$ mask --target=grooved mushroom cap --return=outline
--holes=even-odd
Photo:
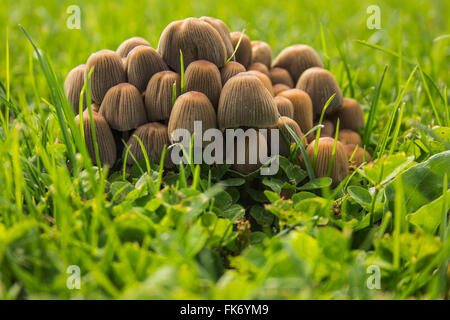
[[[253,75],[257,77],[261,81],[271,94],[273,97],[273,89],[272,84],[269,77],[263,73],[255,70],[249,70],[251,71],[247,71],[246,74]]]
[[[114,138],[111,130],[105,118],[97,113],[93,111],[93,118],[99,154],[99,157],[101,164],[111,167],[113,166],[116,160],[116,146]],[[96,163],[95,147],[94,146],[93,137],[89,113],[86,109],[83,113],[83,126],[85,142],[87,147],[88,152],[94,164]],[[80,123],[80,115],[77,115],[75,119],[76,124],[79,125]]]
[[[369,163],[372,159],[369,153],[362,148],[354,144],[345,144],[344,147],[348,157],[350,159],[353,153],[355,148],[357,148],[357,149],[351,161],[352,162],[358,167],[364,162]]]
[[[266,128],[271,127],[276,125],[278,117],[278,111],[274,100],[271,94],[260,80],[255,76],[247,73],[243,73],[235,76],[227,81],[222,90],[219,102],[218,113],[218,123],[220,129],[244,127]]]
[[[340,127],[344,129],[348,129],[356,131],[364,126],[364,114],[362,109],[360,105],[356,100],[349,98],[343,98],[343,103],[341,107],[336,109],[332,116],[335,121],[339,118],[340,120]]]
[[[65,80],[64,85],[64,90],[67,97],[72,107],[76,116],[79,112],[79,101],[85,78],[86,67],[85,63],[76,67],[69,72]],[[86,98],[84,98],[83,105],[83,111],[86,107]]]
[[[177,98],[170,115],[168,126],[168,132],[170,140],[175,143],[173,135],[174,131],[182,128],[188,130],[192,136],[194,132],[194,121],[202,121],[202,132],[204,132],[208,129],[213,128],[217,128],[216,113],[212,105],[207,96],[202,93],[194,91],[190,91]]]
[[[332,158],[332,154],[334,143],[334,139],[327,137],[319,138],[317,157],[315,169],[315,173],[317,177],[323,177],[327,176],[329,164]],[[341,142],[337,141],[334,160],[332,168],[331,177],[333,181],[332,185],[335,186],[340,182],[345,179],[348,174],[349,169],[348,166],[348,158],[345,150]],[[306,150],[309,159],[312,164],[313,162],[315,142],[308,145]]]
[[[90,78],[90,83],[92,99],[96,104],[101,104],[106,93],[109,89],[118,84],[126,82],[126,73],[123,67],[123,63],[121,57],[116,52],[109,50],[101,50],[101,51],[94,53],[88,58],[86,66],[86,72],[90,72],[91,68],[94,68]]]
[[[216,65],[208,61],[204,60],[197,60],[199,61],[192,62],[186,70],[185,77],[185,83],[186,91],[196,91],[204,93],[208,97],[212,104],[216,110],[222,88],[222,82],[220,73]]]
[[[171,144],[168,135],[168,127],[158,122],[150,122],[137,128],[127,142],[127,146],[131,145],[129,152],[134,156],[137,161],[143,160],[145,158],[138,140],[133,136],[135,135],[139,138],[144,146],[148,156],[151,159],[158,165],[160,162],[164,146],[168,147]],[[173,167],[170,159],[170,155],[167,151],[165,158],[164,165],[166,167]],[[128,155],[127,160],[127,164],[131,166],[134,162],[133,157]],[[126,150],[125,148],[122,156],[125,156]]]
[[[140,92],[144,92],[150,79],[155,73],[162,71],[169,70],[169,68],[156,50],[148,46],[137,46],[128,53],[127,60],[127,72],[128,82],[136,87]]]
[[[221,68],[221,74],[222,86],[232,77],[242,72],[246,72],[246,70],[244,66],[237,62],[231,61]]]
[[[225,45],[218,31],[212,25],[205,21],[195,18],[189,18],[172,22],[164,29],[159,40],[158,48],[157,50],[168,65],[178,73],[181,71],[180,60],[180,49],[183,55],[184,68],[187,68],[191,62],[202,59],[207,60],[213,63],[218,67],[223,66],[227,59],[227,54]]]
[[[300,76],[306,69],[314,67],[318,67],[323,68],[323,64],[319,56],[315,50],[307,45],[303,45],[300,44],[296,45],[290,46],[282,50],[273,63],[272,67],[280,67],[288,70],[291,76],[294,83],[296,83]]]
[[[246,68],[251,64],[252,60],[252,54],[251,43],[249,37],[245,34],[244,34],[237,50],[235,54],[235,57],[236,61],[240,63]],[[234,49],[236,49],[237,43],[238,43],[241,36],[241,32],[231,32],[230,35],[231,39]]]
[[[168,120],[172,109],[173,84],[176,83],[176,95],[179,97],[181,85],[180,75],[171,71],[161,71],[163,72],[156,73],[150,80],[148,84],[144,95],[147,117],[149,121],[161,121]]]
[[[142,45],[146,46],[151,47],[149,42],[146,40],[140,37],[133,37],[129,39],[128,39],[121,43],[116,51],[119,55],[120,57],[125,58],[131,50],[138,46]]]
[[[283,116],[279,118],[278,123],[278,127],[280,131],[279,134],[279,154],[288,158],[290,154],[290,145],[293,143],[297,143],[295,139],[290,133],[286,127],[286,124],[296,134],[299,139],[303,138],[304,135],[296,121],[288,117]],[[306,139],[302,139],[302,144],[306,147],[307,143]],[[285,141],[287,137],[289,144]]]
[[[313,103],[314,115],[317,119],[320,116],[325,105],[329,98],[334,94],[336,94],[335,96],[327,108],[326,114],[330,114],[342,105],[343,101],[342,93],[333,75],[328,70],[315,67],[307,70],[303,73],[297,83],[296,88],[303,90],[308,93]]]
[[[234,161],[230,168],[243,174],[247,175],[259,169],[263,163],[261,163],[259,155],[267,155],[268,150],[268,146],[267,141],[263,135],[258,130],[252,129],[246,129],[241,137],[233,137],[234,141],[233,145],[234,147]],[[243,135],[247,134],[247,130],[254,130],[255,135],[251,138],[246,137],[244,140],[242,140]],[[242,144],[237,141],[243,141],[245,142]],[[228,139],[227,135],[225,135],[225,139]],[[228,144],[228,140],[226,143]]]
[[[288,98],[280,96],[278,96],[274,98],[276,105],[277,105],[278,113],[282,116],[288,117],[292,119],[294,114],[294,108],[292,103]]]
[[[208,23],[216,29],[220,35],[225,46],[227,55],[226,54],[227,60],[233,54],[234,50],[233,43],[232,45],[229,28],[227,26],[222,20],[211,17],[203,16],[199,19]]]
[[[306,133],[313,128],[313,109],[312,102],[308,94],[302,90],[296,89],[289,89],[278,94],[278,96],[286,97],[292,102],[294,109],[294,115],[293,119],[298,123],[302,131],[302,132]]]
[[[106,119],[112,128],[121,131],[126,131],[137,128],[139,126],[147,122],[147,118],[142,96],[137,88],[130,84],[126,83],[122,83],[113,87],[107,92],[103,101],[100,107],[99,113]]]
[[[353,144],[361,146],[362,145],[362,141],[361,137],[358,133],[351,130],[345,129],[341,129],[343,130],[339,130],[338,139],[340,141],[344,144]]]
[[[247,70],[250,71],[257,71],[262,73],[268,77],[270,76],[269,70],[265,64],[259,62],[255,62],[248,66]]]
[[[269,76],[272,82],[272,84],[283,84],[293,89],[294,85],[294,84],[290,75],[288,71],[287,70],[282,68],[276,67],[277,68],[272,68],[269,73]]]
[[[276,96],[280,94],[280,93],[288,90],[291,89],[290,87],[284,84],[279,83],[274,85],[273,86],[273,92],[274,96]]]
[[[253,63],[258,62],[262,63],[267,66],[267,68],[271,69],[272,59],[272,51],[270,47],[266,42],[260,41],[251,41],[252,53],[252,61]]]

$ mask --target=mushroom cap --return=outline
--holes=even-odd
[[[274,99],[277,106],[278,112],[278,113],[282,116],[288,117],[292,119],[294,114],[294,108],[292,103],[288,98],[280,96],[276,96]]]
[[[67,97],[72,107],[76,116],[79,112],[79,101],[81,93],[85,80],[86,65],[83,64],[76,67],[69,72],[65,80],[64,85],[64,90]],[[86,99],[84,96],[83,105],[83,111],[86,107]]]
[[[156,50],[148,46],[137,46],[128,53],[127,60],[127,72],[128,82],[136,87],[140,92],[144,92],[150,79],[155,73],[162,71],[169,70],[169,68]]]
[[[354,144],[345,144],[344,147],[348,157],[350,159],[353,153],[355,148],[357,148],[357,149],[351,161],[352,162],[358,167],[364,162],[364,158],[366,163],[369,163],[372,159],[369,153],[362,148]]]
[[[343,102],[341,107],[337,108],[334,112],[332,116],[334,120],[340,119],[340,127],[343,129],[349,129],[355,131],[359,130],[360,128],[364,127],[364,114],[362,109],[360,105],[356,100],[349,98],[343,98]]]
[[[342,105],[343,99],[342,93],[333,75],[328,70],[321,68],[315,67],[307,70],[302,74],[297,83],[296,88],[303,90],[309,94],[313,104],[314,114],[315,118],[319,118],[325,105],[329,98],[334,94],[336,94],[335,96],[327,108],[326,114],[330,114]]]
[[[227,81],[222,90],[219,101],[218,114],[219,129],[244,127],[266,128],[271,127],[276,125],[278,117],[278,111],[274,100],[271,94],[258,77],[247,73],[243,73],[235,76]]]
[[[185,77],[185,83],[186,91],[196,91],[204,93],[208,98],[211,102],[215,109],[217,109],[219,99],[222,88],[222,83],[221,76],[219,70],[216,65],[208,61],[204,60],[197,60],[199,61],[192,62],[186,70]]]
[[[312,102],[308,94],[304,91],[297,89],[290,89],[280,92],[278,96],[286,97],[292,102],[294,109],[294,115],[293,119],[298,123],[302,131],[302,132],[306,133],[313,128],[313,109]]]
[[[116,160],[116,146],[113,134],[105,118],[96,112],[92,111],[95,131],[99,154],[99,159],[102,164],[111,167],[113,166]],[[96,163],[95,147],[93,141],[93,135],[90,118],[88,110],[83,111],[83,123],[84,137],[88,152],[91,158],[93,163]],[[80,115],[76,115],[75,121],[78,126],[80,125]]]
[[[290,88],[294,88],[294,84],[290,75],[288,71],[287,70],[282,68],[276,67],[277,68],[272,68],[269,73],[269,76],[272,82],[272,84],[284,84]]]
[[[211,24],[203,20],[196,18],[189,18],[172,22],[164,29],[160,37],[157,50],[168,65],[178,73],[181,71],[180,58],[180,49],[183,55],[184,68],[187,68],[191,62],[202,59],[207,60],[213,63],[218,67],[223,66],[227,59],[227,51],[220,34]]]
[[[268,77],[270,76],[269,70],[266,65],[260,62],[254,62],[248,66],[247,70],[250,71],[258,71],[264,74]]]
[[[271,68],[272,60],[272,51],[270,47],[266,42],[260,41],[251,41],[252,53],[252,61],[253,63],[258,62],[262,63],[267,66],[268,70],[269,69]]]
[[[146,46],[151,47],[150,43],[146,40],[144,38],[138,37],[133,37],[129,39],[128,39],[121,43],[116,51],[119,55],[120,57],[125,58],[131,50],[138,46],[142,45]]]
[[[341,129],[343,130],[339,130],[338,139],[340,141],[344,144],[353,144],[361,146],[362,145],[362,141],[361,137],[358,133],[351,130],[345,129]]]
[[[332,157],[332,153],[334,144],[334,139],[327,137],[323,137],[319,139],[317,157],[315,169],[315,173],[317,177],[323,177],[327,176],[329,164]],[[345,179],[348,174],[349,169],[348,166],[348,158],[345,150],[341,142],[337,141],[335,155],[332,168],[331,177],[333,181],[332,185],[335,186],[340,182]],[[309,159],[311,163],[313,163],[315,142],[308,145],[306,151]]]
[[[273,89],[271,81],[269,77],[263,73],[255,70],[249,70],[251,71],[247,71],[246,74],[253,75],[260,79],[260,80],[268,90],[271,94],[273,97]]]
[[[252,60],[252,52],[251,43],[249,37],[245,34],[244,34],[237,50],[236,51],[235,56],[235,60],[240,63],[246,68],[251,64]],[[242,33],[240,32],[232,32],[230,34],[231,40],[234,48],[235,50],[238,43]]]
[[[323,127],[321,128],[320,137],[330,137],[334,138],[335,127],[333,122],[328,119],[324,119],[322,123]],[[315,140],[317,131],[309,135],[308,136],[308,141],[311,142],[314,140]],[[319,123],[319,121],[315,122],[314,121],[314,126],[318,125]]]
[[[172,108],[173,85],[176,84],[176,93],[179,97],[181,88],[181,82],[180,75],[171,71],[163,71],[153,75],[153,76],[148,83],[144,96],[146,113],[149,121],[163,121],[169,119]]]
[[[290,154],[290,145],[293,143],[297,143],[295,139],[290,133],[286,127],[286,124],[296,134],[299,139],[302,139],[304,135],[296,121],[288,117],[283,116],[278,119],[278,123],[277,125],[280,131],[279,134],[279,154],[288,158]],[[303,146],[307,147],[307,142],[305,138],[302,141]],[[287,137],[289,144],[285,141]]]
[[[203,15],[200,19],[208,23],[216,29],[220,35],[225,46],[226,50],[226,54],[227,60],[233,54],[234,50],[234,49],[233,45],[231,41],[230,32],[228,26],[221,20],[216,18],[204,16]]]
[[[234,161],[230,168],[243,174],[247,175],[259,169],[262,164],[259,157],[260,154],[267,155],[268,149],[268,145],[267,141],[262,133],[255,129],[256,134],[255,139],[246,138],[239,141],[244,141],[244,145],[242,150],[240,143],[237,143],[238,139],[240,138],[234,137]],[[244,154],[243,163],[239,163],[241,162],[242,155]],[[225,134],[225,140],[228,138]],[[244,135],[248,132],[244,131]]]
[[[291,89],[290,87],[284,84],[280,83],[276,84],[274,84],[272,88],[273,88],[273,92],[274,96],[276,96],[280,94],[280,93],[288,90]]]
[[[206,95],[200,92],[190,91],[178,97],[171,112],[168,125],[168,132],[169,138],[172,142],[176,142],[173,138],[173,134],[176,129],[187,129],[192,135],[194,132],[194,121],[202,121],[202,132],[204,132],[208,129],[217,128],[216,112]]]
[[[171,144],[168,135],[168,127],[158,122],[150,122],[137,128],[129,139],[127,143],[130,148],[129,152],[131,152],[137,161],[139,161],[145,158],[138,140],[133,136],[135,135],[139,138],[144,146],[148,156],[151,159],[157,164],[159,164],[162,154],[165,145],[167,147]],[[168,152],[165,157],[164,166],[167,167],[173,167]],[[131,165],[135,162],[132,157],[128,155],[126,164]],[[125,156],[126,150],[125,148],[122,156]]]
[[[319,56],[315,50],[309,46],[301,44],[296,44],[298,45],[293,45],[286,48],[281,51],[274,61],[272,67],[280,67],[288,70],[291,76],[294,84],[296,83],[302,73],[307,69],[313,67],[319,67],[323,68],[323,64]]]
[[[241,64],[237,62],[233,61],[231,61],[221,68],[220,73],[221,71],[221,76],[222,86],[232,77],[242,72],[246,72],[246,71],[245,67]]]
[[[137,128],[139,126],[147,122],[147,118],[144,104],[142,96],[138,89],[134,86],[128,83],[122,83],[113,87],[107,92],[103,101],[100,107],[99,113],[107,120],[111,128],[121,131],[126,131]]]
[[[94,68],[90,78],[90,83],[92,100],[97,104],[101,104],[106,93],[109,89],[118,84],[126,82],[126,73],[123,67],[123,63],[121,57],[116,52],[109,50],[102,50],[92,54],[88,59],[86,65],[86,72],[90,72],[91,68]]]

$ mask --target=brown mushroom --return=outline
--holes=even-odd
[[[221,68],[221,76],[222,86],[232,77],[242,72],[246,72],[246,70],[244,66],[237,62],[231,61]]]
[[[276,96],[280,94],[280,93],[291,89],[290,87],[284,84],[279,83],[274,85],[273,86],[273,92],[274,96]]]
[[[335,127],[333,122],[327,119],[324,119],[322,122],[323,127],[321,128],[320,137],[333,137],[334,139],[334,135]],[[316,131],[312,134],[308,135],[308,141],[311,142],[316,138]],[[315,126],[319,124],[319,121],[315,122],[314,121],[314,126]]]
[[[306,133],[313,128],[313,111],[312,102],[308,94],[302,90],[296,89],[289,89],[278,94],[278,96],[286,97],[292,102],[294,109],[294,114],[293,118],[299,125],[302,131],[302,132]]]
[[[288,71],[285,69],[277,67],[278,68],[272,68],[269,73],[269,76],[272,82],[272,84],[284,84],[290,88],[293,88],[294,84],[290,75]]]
[[[336,109],[332,116],[334,120],[340,119],[340,127],[343,129],[347,129],[351,130],[356,131],[363,127],[364,127],[364,114],[362,109],[360,105],[356,100],[349,98],[343,98],[342,106]]]
[[[273,97],[273,89],[272,84],[269,77],[263,73],[255,70],[249,70],[251,71],[247,71],[246,74],[253,75],[257,77],[261,81],[271,94]]]
[[[270,47],[266,42],[260,41],[251,41],[252,55],[252,61],[253,63],[258,62],[262,63],[267,66],[266,67],[270,69],[271,68],[272,60],[272,51]]]
[[[343,130],[339,130],[338,139],[340,141],[344,144],[353,144],[361,146],[362,145],[362,141],[361,137],[358,133],[351,130],[345,129],[341,129]]]
[[[126,40],[122,43],[120,45],[116,51],[119,55],[120,57],[125,58],[126,58],[129,52],[136,47],[142,45],[150,47],[150,43],[146,40],[140,37],[134,37],[127,40]]]
[[[219,99],[222,88],[222,82],[220,73],[216,65],[208,61],[204,60],[197,60],[199,61],[192,62],[187,69],[185,75],[185,83],[186,91],[196,91],[204,93],[208,98],[211,102],[215,109],[217,109]]]
[[[239,172],[244,175],[248,175],[260,168],[262,164],[259,155],[267,155],[268,150],[267,141],[263,134],[254,129],[247,129],[250,130],[254,130],[254,132],[243,131],[242,134],[236,133],[233,137],[234,156],[231,168],[232,169]],[[231,137],[226,136],[226,140]],[[227,157],[231,157],[229,154]]]
[[[255,62],[251,64],[250,64],[247,69],[249,71],[258,71],[262,73],[268,77],[270,76],[269,70],[265,64],[259,62]]]
[[[226,54],[227,59],[233,55],[234,49],[233,45],[231,41],[230,32],[227,26],[222,20],[211,17],[203,16],[204,17],[200,17],[200,19],[208,23],[216,29],[220,35],[225,46],[227,55]]]
[[[292,143],[296,143],[295,138],[291,134],[286,127],[287,126],[293,131],[300,140],[302,140],[302,145],[306,147],[307,143],[306,139],[302,139],[304,135],[296,121],[288,117],[280,117],[278,121],[278,129],[280,130],[279,135],[279,154],[285,157],[289,157],[290,153],[290,147]]]
[[[252,60],[252,54],[251,43],[249,38],[245,33],[242,37],[241,41],[240,41],[238,49],[236,50],[236,47],[242,34],[241,32],[232,32],[230,35],[233,46],[236,51],[235,55],[235,57],[236,61],[240,63],[246,68],[251,64]]]
[[[292,119],[294,114],[294,108],[292,103],[288,98],[280,96],[278,96],[274,98],[276,105],[277,105],[278,113],[282,116],[288,117]]]
[[[82,89],[84,85],[85,79],[86,65],[83,64],[76,67],[69,72],[65,80],[64,85],[64,90],[67,97],[72,107],[76,116],[79,112],[79,102]],[[83,111],[86,107],[86,99],[84,96],[83,105]]]

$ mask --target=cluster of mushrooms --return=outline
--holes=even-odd
[[[364,115],[359,103],[355,99],[344,98],[334,76],[324,68],[321,59],[314,49],[307,45],[300,44],[287,47],[272,62],[272,50],[267,43],[260,41],[251,41],[247,35],[240,32],[231,32],[223,21],[210,17],[184,19],[170,23],[162,32],[156,51],[144,38],[134,37],[123,42],[116,51],[102,50],[91,55],[86,63],[75,68],[67,76],[64,86],[66,94],[74,110],[78,125],[81,119],[78,115],[80,96],[88,72],[93,68],[90,80],[93,116],[101,163],[112,167],[117,159],[125,157],[125,148],[120,140],[128,136],[126,144],[133,156],[126,159],[128,166],[144,158],[141,147],[134,135],[140,138],[150,158],[159,163],[164,146],[172,145],[171,133],[180,127],[193,132],[195,121],[202,121],[202,130],[217,128],[223,131],[228,128],[279,129],[287,133],[286,124],[301,138],[317,124],[325,104],[331,96],[336,95],[326,110],[318,146],[315,172],[318,177],[327,175],[333,148],[335,127],[338,119],[340,123],[339,134],[331,176],[335,185],[348,175],[350,155],[355,166],[370,160],[370,155],[360,147],[362,143],[358,130],[364,126]],[[89,112],[84,111],[82,117],[86,143],[91,156],[95,160]],[[295,143],[294,138],[289,135],[280,134],[280,155],[289,156],[289,143]],[[314,133],[302,139],[309,158],[314,159]],[[257,169],[261,164],[246,164],[233,164],[232,169],[247,174]],[[180,95],[182,70],[184,73],[184,86],[186,93]],[[173,166],[169,156],[164,164],[168,167]],[[184,69],[179,60],[182,51]],[[265,139],[262,135],[258,135],[258,140]]]

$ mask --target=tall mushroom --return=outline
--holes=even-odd
[[[136,47],[142,45],[150,47],[150,43],[146,40],[144,38],[138,37],[133,37],[122,42],[116,51],[119,55],[122,58],[126,58],[129,52]]]
[[[269,73],[269,76],[271,80],[273,85],[278,84],[284,84],[293,89],[294,85],[294,84],[290,75],[288,71],[287,70],[282,68],[276,67],[277,68],[272,68]]]
[[[222,20],[211,17],[203,16],[199,19],[208,23],[216,29],[220,35],[225,46],[227,55],[226,54],[227,60],[233,54],[234,50],[234,49],[233,45],[231,41],[230,32],[227,26]]]
[[[266,42],[260,41],[251,41],[252,55],[252,61],[253,63],[258,62],[262,63],[267,66],[266,67],[270,69],[271,68],[272,60],[272,51],[270,47]]]
[[[302,139],[304,135],[297,123],[297,122],[292,119],[284,116],[279,118],[277,126],[280,131],[279,134],[279,154],[285,157],[289,157],[290,153],[290,148],[291,144],[296,142],[295,138],[292,135],[286,127],[287,125],[291,129],[300,140],[302,140],[302,145],[306,147],[307,143],[306,139]]]
[[[242,32],[232,32],[230,35],[233,46],[235,50],[236,50],[235,57],[236,61],[240,63],[246,68],[251,64],[252,60],[252,54],[251,43],[249,37],[245,34],[240,33]],[[239,43],[239,47],[238,47],[236,51],[237,44]],[[240,38],[242,34],[242,39]],[[241,41],[239,42],[240,39],[241,39]]]
[[[197,60],[199,61],[192,62],[186,70],[185,77],[185,86],[187,91],[196,91],[204,93],[208,97],[215,109],[217,109],[219,99],[222,86],[221,76],[217,66],[210,62],[205,60]]]
[[[246,71],[245,67],[241,64],[237,62],[231,61],[221,68],[221,76],[222,86],[232,77],[238,74]]]
[[[64,85],[64,90],[72,107],[76,116],[79,112],[79,101],[81,93],[85,80],[86,65],[83,64],[76,67],[69,72],[65,80]],[[83,111],[86,107],[86,98],[84,98],[83,103]]]
[[[296,89],[290,89],[282,92],[277,95],[279,96],[286,97],[292,102],[294,109],[294,114],[293,118],[299,125],[302,131],[302,132],[306,133],[313,128],[313,109],[312,102],[308,94],[302,90]]]
[[[360,128],[364,127],[364,114],[359,103],[355,100],[350,98],[343,98],[343,102],[341,107],[336,109],[332,116],[334,120],[340,119],[340,127],[343,129],[349,129],[355,131],[359,130]]]
[[[274,100],[277,106],[278,112],[281,116],[283,116],[288,117],[292,119],[294,114],[294,108],[292,103],[288,98],[280,96],[275,96]]]

